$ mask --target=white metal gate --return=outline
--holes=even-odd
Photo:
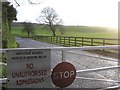
[[[51,49],[51,51],[61,51],[62,53],[62,62],[66,61],[66,52],[69,52],[79,50],[79,51],[82,50],[95,50],[110,49],[117,49],[118,50],[120,46],[118,45],[111,45],[109,46],[92,46],[78,47],[48,47],[38,48],[41,49]],[[119,62],[118,61],[120,60],[112,60],[118,63],[118,65],[116,66],[103,67],[90,69],[82,70],[77,70],[77,73],[86,73],[95,72],[109,70],[118,69],[119,71],[120,65],[119,67]],[[91,80],[96,81],[111,82],[117,83],[117,85],[115,86],[103,88],[105,89],[109,89],[120,88],[120,84],[119,86],[120,80],[119,82],[119,78],[118,76],[118,80],[104,79],[89,78],[81,77],[77,76],[76,78],[80,79]],[[1,78],[0,81],[0,83],[7,83],[7,78]],[[24,50],[29,49],[35,49],[33,48],[15,48],[19,50],[24,49]],[[1,49],[2,53],[3,52],[7,50],[11,50],[11,49]],[[1,65],[8,65],[5,63],[1,63]],[[12,49],[12,51],[13,50],[15,49]]]

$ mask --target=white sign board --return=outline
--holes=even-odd
[[[50,50],[42,49],[27,49],[23,50],[8,50],[7,53],[7,59],[8,63],[7,61],[8,71],[7,75],[8,81],[8,88],[44,88],[51,87],[51,82],[50,84],[51,80],[50,76],[51,68],[51,54]]]

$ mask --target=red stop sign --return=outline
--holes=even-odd
[[[60,64],[56,65],[52,72],[51,79],[52,77],[52,82],[57,86],[61,88],[67,87],[68,86],[73,83],[74,79],[75,81],[76,74],[76,70],[74,66],[70,63],[66,62],[61,62],[63,63],[58,63]]]

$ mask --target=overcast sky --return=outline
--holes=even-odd
[[[21,0],[23,2],[20,2],[22,6],[18,7],[17,8],[18,13],[17,16],[19,22],[27,20],[32,22],[36,22],[36,18],[39,16],[42,9],[49,6],[50,7],[54,8],[54,9],[62,20],[64,25],[84,25],[95,26],[99,26],[116,27],[117,29],[118,21],[118,1],[120,0],[42,0],[42,3],[39,5],[33,5],[27,4],[26,5],[25,0]],[[37,0],[32,0],[35,1],[39,1]]]

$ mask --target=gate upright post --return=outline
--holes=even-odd
[[[66,55],[66,51],[62,51],[62,62],[65,62]]]

